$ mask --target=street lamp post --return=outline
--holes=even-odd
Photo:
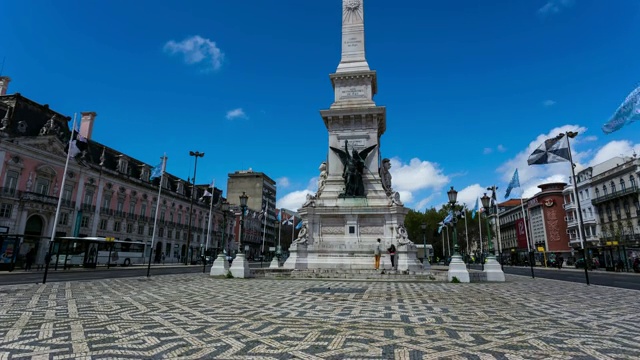
[[[491,205],[491,198],[485,194],[481,197],[481,201],[485,210],[485,217],[487,227],[488,241],[488,250],[489,254],[487,258],[487,262],[484,266],[484,271],[487,277],[487,281],[497,281],[504,282],[505,280],[504,273],[502,269],[500,264],[496,261],[495,254],[493,248],[493,244],[491,238],[491,231],[489,221],[489,214],[486,214],[490,209]]]
[[[199,157],[202,157],[206,154],[195,151],[190,151],[188,155],[195,157],[194,171],[194,175],[192,181],[192,187],[190,199],[189,218],[188,223],[186,248],[187,254],[185,258],[185,265],[189,264],[192,256],[192,252],[190,251],[191,235],[192,218],[194,213],[193,208],[194,199],[196,191],[196,181],[197,161]]]
[[[229,268],[229,264],[227,258],[228,251],[224,251],[227,247],[225,240],[225,233],[227,226],[227,217],[229,210],[230,206],[228,202],[224,201],[220,205],[221,211],[222,209],[223,219],[222,236],[221,245],[222,251],[218,253],[217,257],[212,265],[210,273],[213,277],[215,275],[219,276],[222,275],[226,275]]]
[[[456,227],[457,220],[457,216],[455,213],[455,206],[457,198],[457,192],[452,185],[450,189],[447,193],[450,205],[453,212],[453,217],[452,221],[453,227],[453,235],[454,251],[454,255],[458,255],[459,257],[459,247],[457,241],[457,225]]]
[[[244,191],[239,197],[240,199],[241,215],[240,230],[240,234],[238,243],[238,247],[239,251],[230,268],[230,271],[234,277],[243,278],[247,278],[251,275],[248,263],[245,256],[244,251],[242,251],[242,243],[244,236],[244,223],[245,213],[247,206],[248,197]]]
[[[426,231],[428,226],[426,222],[422,222],[421,227],[423,234],[423,270],[430,270],[430,263],[428,255],[428,251],[426,241]]]
[[[452,220],[453,228],[453,233],[454,253],[449,264],[448,276],[448,280],[452,282],[455,277],[461,282],[470,282],[469,272],[463,260],[459,253],[459,247],[457,241],[457,230],[456,228],[457,216],[455,213]],[[457,198],[457,192],[451,185],[451,188],[447,193],[450,205],[453,211]]]

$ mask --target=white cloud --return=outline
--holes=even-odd
[[[549,0],[545,5],[538,9],[538,14],[542,16],[547,16],[557,14],[566,9],[570,8],[574,4],[574,0]]]
[[[501,144],[500,143],[497,147],[497,150],[500,152],[505,152],[507,149]]]
[[[541,191],[538,185],[543,184],[549,183],[560,182],[568,183],[568,178],[569,178],[568,174],[569,170],[567,169],[567,175],[559,174],[555,174],[545,178],[539,180],[535,182],[531,182],[528,184],[522,187],[523,191],[523,196],[527,198],[531,197],[537,193]],[[512,198],[517,198],[520,194],[521,189],[515,189],[512,193]]]
[[[606,144],[596,152],[596,153],[589,163],[589,167],[590,166],[596,165],[617,156],[623,156],[627,157],[632,156],[634,152],[636,153],[640,153],[640,144],[633,144],[627,140],[621,140],[619,141],[612,141]]]
[[[423,211],[426,207],[429,204],[437,197],[441,195],[441,192],[434,192],[425,198],[421,200],[415,205],[414,209],[418,211]]]
[[[466,187],[458,192],[457,201],[458,203],[466,205],[468,209],[474,209],[475,205],[476,199],[483,196],[483,194],[488,192],[485,187],[478,184],[474,184]]]
[[[281,188],[286,188],[290,186],[290,182],[288,178],[286,177],[282,177],[277,179],[276,180],[276,184]]]
[[[227,112],[226,117],[228,120],[232,120],[240,118],[247,118],[246,114],[245,113],[242,108],[235,108],[237,109],[230,110]]]
[[[550,107],[556,104],[556,101],[552,100],[546,100],[542,102],[542,105],[545,107]]]
[[[291,210],[296,211],[303,205],[306,200],[306,195],[313,192],[306,188],[305,190],[295,191],[289,193],[284,196],[278,200],[276,206],[279,208],[283,208]]]
[[[487,155],[488,154],[492,153],[493,149],[491,148],[484,148],[483,150],[483,154]]]
[[[443,174],[438,164],[427,161],[423,161],[417,158],[410,159],[409,164],[405,164],[398,158],[395,157],[391,159],[391,167],[390,171],[393,178],[393,187],[397,192],[405,191],[412,192],[418,190],[430,188],[437,190],[449,182],[449,177]]]
[[[189,37],[179,42],[172,40],[168,41],[164,46],[164,51],[172,55],[177,54],[182,54],[186,63],[190,65],[197,64],[201,64],[204,66],[204,70],[217,70],[221,67],[224,57],[224,53],[217,47],[215,42],[197,35]]]

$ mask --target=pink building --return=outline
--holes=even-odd
[[[144,163],[92,139],[93,126],[97,116],[95,112],[81,112],[79,133],[86,138],[86,145],[78,146],[80,153],[70,160],[64,187],[62,181],[70,132],[70,116],[56,112],[47,105],[41,105],[17,93],[8,96],[9,77],[0,77],[0,228],[21,238],[16,264],[19,268],[25,254],[32,248],[37,249],[35,264],[42,264],[51,238],[58,200],[61,193],[62,199],[55,236],[103,236],[150,245],[157,201],[159,179],[149,180],[153,164]],[[220,247],[223,218],[219,208],[214,206],[210,243],[206,243],[209,212],[209,203],[194,201],[190,243],[192,251],[187,252],[188,219],[191,196],[191,185],[181,178],[165,173],[153,255],[155,259],[167,262],[178,262],[192,256],[197,256],[206,246],[214,252]],[[198,185],[193,198],[200,199],[206,186]],[[221,191],[216,189],[214,198],[219,199]],[[232,220],[228,225],[232,228]]]

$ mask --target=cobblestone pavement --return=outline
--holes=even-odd
[[[0,359],[101,359],[108,358],[159,359],[164,358],[215,359],[640,359],[640,292],[550,280],[508,276],[506,283],[474,283],[470,284],[241,279],[215,279],[199,273],[145,278],[113,279],[97,281],[4,286],[0,288]]]

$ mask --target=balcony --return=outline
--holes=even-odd
[[[576,207],[576,203],[574,202],[570,202],[572,203],[567,203],[563,204],[563,208],[566,210],[575,209]]]
[[[567,216],[565,218],[566,223],[567,221],[567,226],[570,227],[577,226],[577,219],[575,217],[571,217]]]
[[[619,198],[628,195],[632,195],[640,192],[640,188],[636,186],[631,186],[622,190],[618,190],[609,194],[602,195],[592,199],[592,204],[597,205],[612,199]]]
[[[56,197],[45,195],[33,192],[19,192],[19,197],[21,201],[28,202],[36,202],[53,205],[57,206],[58,198]]]
[[[0,195],[1,193],[2,197],[9,198],[18,198],[19,194],[17,189],[13,188],[3,187],[1,188],[0,189]]]

